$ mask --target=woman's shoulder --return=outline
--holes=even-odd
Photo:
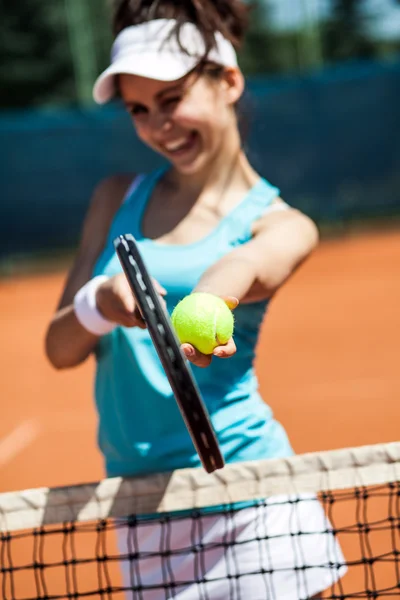
[[[104,205],[118,207],[123,201],[129,189],[138,177],[138,175],[134,173],[122,173],[109,176],[101,180],[96,187],[92,199],[92,204],[96,204],[100,207]]]
[[[133,172],[132,174],[120,174],[107,177],[100,181],[96,187],[92,196],[83,226],[81,242],[81,248],[83,252],[88,247],[91,254],[97,255],[103,246],[108,234],[109,228],[116,214],[123,202],[127,194],[132,183],[137,178]]]
[[[92,196],[88,216],[93,218],[97,221],[101,221],[109,224],[124,201],[131,187],[138,177],[135,173],[125,173],[109,176],[100,181],[96,187]]]

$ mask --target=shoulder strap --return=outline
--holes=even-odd
[[[142,174],[138,174],[134,179],[128,189],[123,200],[122,204],[124,204],[129,203],[137,190],[143,181],[146,175]]]
[[[272,202],[280,195],[280,190],[272,185],[265,179],[261,179],[253,188],[246,197],[227,218],[230,227],[234,224],[237,231],[238,239],[244,240],[251,238],[252,224],[268,211],[273,210],[276,205]]]

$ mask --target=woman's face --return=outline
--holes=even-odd
[[[173,82],[164,82],[127,74],[119,75],[119,87],[122,98],[131,116],[138,135],[143,142],[166,158],[181,174],[193,174],[205,168],[213,162],[220,153],[226,151],[237,137],[237,122],[234,106],[242,94],[244,82],[240,71],[232,69],[225,72],[219,80],[212,80],[207,75],[199,76],[193,73],[180,80]]]

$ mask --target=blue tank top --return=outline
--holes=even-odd
[[[165,374],[147,331],[136,328],[117,327],[114,331],[100,339],[96,352],[97,363],[95,395],[99,417],[98,442],[105,459],[107,476],[135,476],[201,465],[185,426]],[[209,411],[226,463],[276,457],[288,456],[293,453],[285,432],[258,393],[258,383],[253,365],[257,340],[268,302],[240,305],[235,311],[235,339],[238,354],[227,360],[213,359],[211,366],[205,369],[191,367]],[[167,290],[167,308],[170,313],[179,301],[192,291],[205,271],[218,260],[238,246],[250,240],[252,223],[259,218],[280,192],[263,178],[254,186],[238,206],[222,219],[214,230],[201,240],[185,246],[167,245],[145,238],[141,229],[142,218],[148,201],[156,184],[165,169],[154,172],[143,178],[138,186],[129,194],[114,218],[105,247],[95,266],[94,275],[104,274],[111,277],[122,271],[113,247],[113,240],[120,234],[132,233],[137,241],[151,275]]]

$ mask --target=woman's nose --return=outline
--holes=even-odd
[[[158,112],[157,114],[153,114],[151,118],[150,123],[151,128],[154,133],[160,133],[160,132],[164,133],[169,132],[172,128],[173,124],[170,116],[166,115],[162,113]]]

